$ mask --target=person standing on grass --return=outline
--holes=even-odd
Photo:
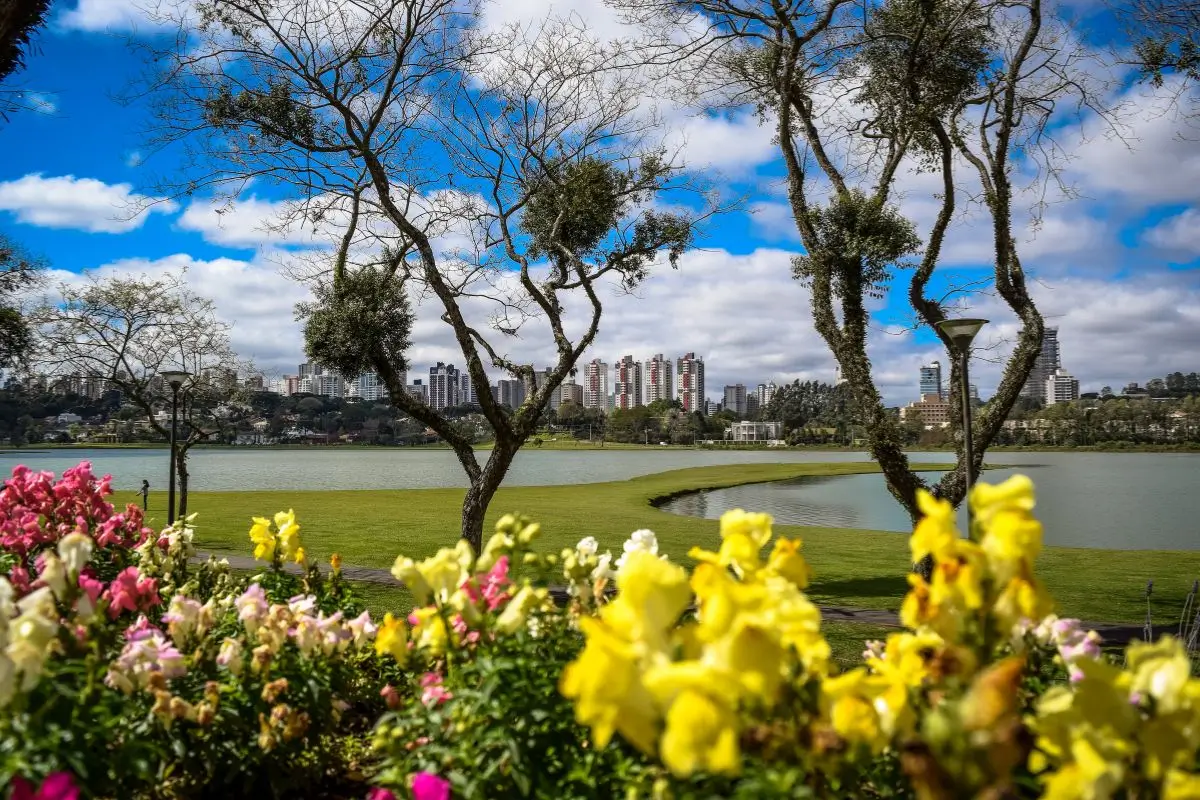
[[[148,494],[150,489],[150,485],[147,479],[143,479],[140,494],[142,495],[143,507],[144,512],[148,510]]]

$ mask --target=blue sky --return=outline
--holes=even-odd
[[[282,238],[263,229],[281,195],[269,186],[254,186],[228,214],[215,214],[204,196],[166,202],[134,217],[130,205],[153,194],[154,178],[177,170],[176,153],[151,151],[146,101],[120,102],[144,68],[125,38],[152,35],[132,0],[65,0],[41,38],[26,71],[11,80],[42,110],[21,112],[0,127],[0,229],[49,261],[56,280],[75,281],[85,269],[155,274],[183,269],[194,289],[214,299],[221,315],[234,324],[234,345],[270,373],[285,374],[303,358],[292,306],[307,295],[303,286],[280,273],[280,265],[313,243],[301,237]],[[1058,131],[1069,159],[1063,176],[1074,196],[1055,193],[1038,229],[1030,227],[1024,209],[1016,237],[1043,313],[1059,327],[1064,364],[1088,389],[1151,378],[1173,370],[1200,372],[1200,127],[1180,119],[1147,87],[1127,86],[1110,99],[1124,103],[1124,142],[1089,116]],[[799,245],[784,199],[771,131],[746,110],[713,115],[674,114],[669,133],[695,171],[745,206],[714,221],[678,271],[659,270],[632,296],[611,296],[596,346],[590,354],[611,363],[627,352],[642,360],[661,352],[673,358],[691,350],[707,359],[708,395],[719,398],[723,383],[834,378],[834,363],[810,323],[807,293],[790,278],[789,262]],[[887,399],[894,404],[916,399],[918,364],[940,356],[928,332],[914,331],[904,301],[902,284],[877,311],[870,350]],[[488,8],[486,24],[533,19],[555,9],[571,11],[602,35],[619,35],[620,24],[599,0],[502,0]],[[991,232],[978,213],[966,213],[954,226],[945,255],[947,280],[985,275]],[[423,313],[411,352],[414,374],[436,360],[462,362],[444,325]],[[1016,330],[1015,319],[986,293],[971,299],[971,310],[995,321],[982,336],[1001,356]],[[933,219],[930,176],[906,175],[901,180],[903,210],[923,228]],[[549,344],[532,335],[510,345],[513,356],[536,362],[548,360]],[[996,367],[985,359],[975,371],[985,397],[999,376]],[[1077,29],[1105,31],[1084,6],[1069,10],[1092,22]],[[1031,195],[1021,195],[1022,210],[1032,204]]]

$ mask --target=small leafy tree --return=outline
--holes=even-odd
[[[180,393],[176,467],[179,492],[178,515],[186,515],[189,480],[188,453],[193,445],[216,438],[243,414],[243,390],[240,378],[251,368],[234,353],[229,340],[230,326],[217,318],[212,302],[192,292],[178,276],[158,278],[91,277],[81,286],[63,284],[59,289],[61,302],[45,304],[32,315],[40,341],[37,365],[55,380],[101,382],[121,392],[125,401],[138,406],[152,431],[167,440],[170,436],[171,389],[160,376],[166,370],[183,370],[191,374]]]

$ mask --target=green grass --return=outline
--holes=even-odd
[[[463,489],[418,489],[410,490],[193,493],[189,510],[199,512],[199,546],[219,552],[248,554],[249,517],[294,507],[302,523],[306,547],[311,555],[322,558],[338,551],[346,564],[388,567],[399,553],[421,558],[456,540]],[[491,507],[485,531],[506,511],[522,511],[543,523],[542,548],[557,550],[591,534],[603,547],[617,550],[630,532],[641,527],[655,530],[662,550],[681,562],[692,545],[715,547],[718,540],[717,522],[668,514],[650,506],[651,500],[691,490],[816,475],[837,475],[879,471],[873,463],[831,464],[739,464],[677,470],[615,482],[570,486],[501,488]],[[1200,571],[1200,552],[1128,551],[1046,548],[1037,570],[1059,603],[1059,612],[1093,621],[1138,622],[1145,614],[1144,586],[1149,578],[1155,580],[1154,612],[1157,623],[1176,619],[1185,594]],[[896,610],[902,598],[910,565],[906,536],[891,532],[780,525],[777,532],[805,539],[805,553],[817,574],[809,593],[819,603]]]

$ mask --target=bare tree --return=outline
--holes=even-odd
[[[931,282],[942,261],[942,246],[964,196],[978,203],[992,225],[994,290],[1023,325],[994,396],[979,415],[973,437],[976,472],[1037,360],[1044,322],[1027,288],[1027,277],[1015,241],[1013,179],[1019,170],[1039,186],[1057,181],[1063,158],[1047,128],[1085,109],[1107,114],[1085,72],[1087,54],[1074,45],[1066,29],[1045,13],[1040,0],[891,0],[871,5],[839,0],[610,0],[650,30],[692,30],[682,63],[702,64],[701,85],[723,102],[755,102],[776,127],[778,147],[787,171],[787,198],[806,253],[794,260],[795,277],[811,288],[813,321],[847,379],[873,457],[879,463],[894,497],[917,519],[916,491],[927,485],[906,459],[900,422],[884,407],[867,350],[871,302],[891,291],[896,270],[911,267],[906,296],[919,323],[932,329],[953,356],[953,343],[935,326],[949,315],[944,295],[932,294]],[[897,179],[911,169],[937,176],[935,221],[922,233],[897,208]],[[957,504],[964,498],[966,468],[959,413],[952,416],[959,463],[931,491]],[[960,409],[958,359],[952,357],[950,405]],[[670,63],[672,50],[660,44],[650,51],[656,64]]]
[[[282,224],[336,232],[334,255],[292,267],[316,288],[316,302],[300,307],[310,357],[350,377],[371,369],[380,376],[395,407],[429,427],[453,448],[471,483],[462,508],[462,534],[478,548],[486,509],[518,450],[535,431],[540,412],[597,333],[606,293],[634,288],[661,255],[673,264],[691,240],[699,213],[659,211],[653,197],[679,184],[680,170],[654,138],[659,126],[635,60],[622,47],[597,44],[580,24],[560,22],[484,35],[473,30],[475,8],[456,0],[385,0],[381,2],[314,0],[206,0],[199,4],[199,29],[181,34],[177,48],[153,56],[166,70],[158,79],[161,137],[188,143],[196,155],[185,190],[218,189],[233,195],[251,180],[267,178],[283,186],[296,202]],[[495,433],[495,445],[481,464],[468,437],[446,416],[408,393],[402,381],[411,325],[410,296],[439,313],[461,351],[482,412]],[[512,412],[489,394],[488,366],[525,381],[527,402]],[[539,335],[555,355],[545,372],[509,356],[512,336]]]
[[[57,380],[96,382],[121,392],[124,401],[140,407],[151,430],[169,440],[171,391],[160,375],[167,370],[184,370],[191,376],[180,391],[180,433],[177,445],[176,471],[179,490],[179,516],[186,514],[189,481],[188,452],[195,444],[214,439],[235,421],[242,392],[240,377],[249,367],[239,361],[229,342],[229,326],[217,319],[212,302],[191,292],[179,277],[91,278],[83,286],[61,285],[61,301],[45,304],[31,315],[39,340],[38,367]]]

